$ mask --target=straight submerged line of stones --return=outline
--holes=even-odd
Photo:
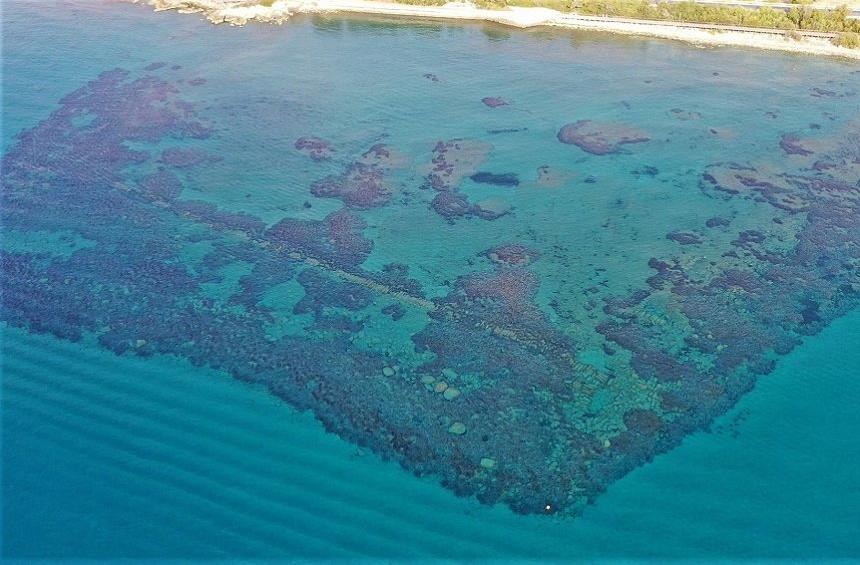
[[[359,285],[370,290],[389,297],[403,304],[424,310],[429,313],[438,312],[451,321],[456,318],[453,306],[435,302],[419,296],[415,296],[401,290],[392,290],[389,286],[356,273],[350,272],[332,265],[327,262],[298,251],[289,249],[282,244],[277,244],[243,231],[234,229],[228,229],[193,212],[176,210],[169,201],[146,195],[140,191],[124,183],[113,183],[117,188],[136,195],[176,215],[207,226],[220,233],[227,233],[244,237],[257,246],[280,255],[284,254],[291,260],[303,263],[312,268],[317,268],[325,271],[331,275],[347,282]],[[587,392],[596,392],[597,386],[604,385],[610,380],[607,375],[591,365],[577,360],[571,352],[565,352],[561,355],[569,364],[576,375],[590,379],[591,383],[583,383],[583,389]],[[513,330],[482,321],[474,328],[483,330],[541,352],[545,349],[542,344]]]

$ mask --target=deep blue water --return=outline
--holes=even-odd
[[[552,31],[514,32],[476,24],[408,23],[339,18],[298,18],[284,26],[215,27],[196,18],[113,3],[23,2],[3,7],[3,120],[4,192],[55,190],[125,190],[164,165],[182,184],[180,199],[109,200],[48,193],[39,211],[6,203],[2,250],[17,260],[5,263],[2,359],[3,557],[27,558],[557,558],[859,558],[860,319],[856,307],[860,236],[856,218],[860,155],[860,73],[848,62],[734,49],[699,49],[671,42]],[[166,317],[160,295],[185,292],[176,273],[142,261],[129,276],[110,257],[146,258],[149,248],[160,263],[203,277],[186,299],[222,324],[236,313],[264,321],[266,339],[304,338],[323,344],[306,358],[333,366],[368,351],[397,372],[354,384],[321,374],[338,385],[307,400],[299,386],[257,378],[231,350],[219,371],[199,359],[203,337],[189,345],[169,331],[184,318],[147,319],[145,309]],[[683,434],[682,444],[615,480],[577,515],[515,514],[525,468],[554,505],[554,479],[568,480],[566,461],[578,453],[551,434],[562,457],[539,451],[545,429],[581,432],[632,461],[659,450],[644,431],[649,418],[629,419],[635,409],[661,416],[661,437]],[[290,217],[303,229],[346,207],[365,224],[347,243],[374,242],[365,254],[318,233],[296,248],[323,265],[298,266],[256,255],[206,208],[168,215],[192,199],[258,218],[269,228]],[[683,394],[739,401],[704,431],[681,433],[660,394],[697,375],[667,362],[649,379],[654,362],[634,361],[642,343],[708,375],[736,349],[749,364]],[[151,90],[86,84],[114,67],[128,70],[127,83],[153,72],[190,104],[208,134],[142,134],[161,114],[138,114]],[[339,175],[379,142],[386,145],[384,203],[365,206],[308,190],[326,175]],[[432,446],[400,459],[408,467],[429,451],[441,457],[441,467],[419,479],[395,462],[375,432],[356,425],[366,406],[377,406],[375,425],[398,431],[418,422]],[[90,153],[56,133],[85,132],[94,107],[121,105],[100,128],[153,157],[111,169],[115,152]],[[560,126],[580,120],[598,122],[598,134],[645,135],[648,140],[609,148],[559,143]],[[583,377],[571,398],[540,378],[559,357],[557,343],[570,344]],[[467,139],[445,187],[425,187],[438,140]],[[451,492],[461,487],[485,489],[493,473],[510,473],[506,488],[492,506]],[[155,157],[170,146],[206,152],[203,163],[159,165]],[[316,162],[293,145],[303,135],[328,140],[332,158]],[[450,191],[479,208],[446,217],[430,201]],[[455,350],[456,341],[524,352],[521,367],[488,353]],[[500,264],[487,250],[518,243],[533,253],[525,264]],[[390,263],[405,265],[421,292],[376,277]],[[144,310],[115,311],[130,299],[112,290],[116,276],[147,301]],[[445,401],[417,379],[431,373],[463,392]],[[599,325],[612,317],[629,321],[633,344]],[[738,268],[753,274],[717,290],[704,284]],[[252,334],[237,334],[223,347],[256,354]],[[481,323],[460,334],[458,323],[431,316],[447,311]],[[607,310],[604,306],[646,288],[646,301]],[[236,303],[244,281],[262,281],[253,301]],[[455,476],[443,488],[438,477],[456,463],[478,479]],[[653,257],[678,263],[655,283]],[[714,351],[696,342],[708,330],[723,344]],[[499,421],[488,408],[490,382],[499,396]],[[124,324],[142,332],[98,340]],[[62,111],[77,104],[90,110],[64,122]],[[325,272],[326,282],[277,274]],[[83,273],[99,284],[65,288]],[[457,418],[467,421],[465,435],[447,431]],[[381,308],[400,304],[404,316],[397,320]],[[494,220],[480,215],[482,207],[507,212]],[[267,386],[304,408],[301,412],[269,392]],[[501,97],[508,104],[490,108],[484,97]],[[157,255],[165,248],[180,250],[179,259]],[[439,375],[437,357],[456,372]],[[461,449],[432,451],[441,440]],[[64,97],[77,90],[96,102]],[[293,368],[302,361],[279,349]],[[102,262],[83,270],[83,256]],[[832,220],[827,206],[848,212]],[[347,291],[329,280],[355,282]]]

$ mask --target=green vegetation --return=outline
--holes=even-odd
[[[412,5],[431,6],[441,6],[445,4],[451,0],[394,0],[394,2],[399,3]]]
[[[704,5],[688,2],[673,4],[662,3],[652,4],[646,1],[614,0],[582,0],[582,4],[577,11],[584,14],[686,22],[719,24],[782,29],[795,29],[796,27],[788,18],[785,12],[766,7],[758,9],[750,9],[710,5]]]
[[[792,22],[796,24],[797,29],[830,32],[860,32],[860,20],[853,20],[848,18],[850,12],[846,5],[832,10],[816,10],[808,6],[796,7],[792,8],[786,15]]]
[[[587,15],[594,15],[683,22],[704,23],[764,28],[829,32],[847,32],[860,33],[860,20],[848,19],[849,11],[845,6],[832,10],[818,10],[806,5],[793,6],[788,12],[767,7],[755,9],[727,6],[697,4],[693,1],[678,3],[652,3],[647,0],[480,0],[500,7],[505,5],[540,6]]]
[[[611,16],[684,22],[703,23],[792,30],[801,30],[831,32],[860,32],[860,21],[848,19],[848,9],[844,6],[832,11],[824,10],[815,10],[808,6],[795,6],[787,12],[766,7],[754,9],[727,6],[705,5],[689,2],[673,4],[662,3],[652,4],[645,0],[575,0],[572,10],[582,14]]]
[[[834,44],[841,47],[856,49],[860,48],[860,35],[856,32],[841,32],[833,41]]]
[[[540,7],[553,9],[562,12],[569,12],[573,11],[573,4],[572,0],[516,0],[511,4],[513,5],[525,7]]]
[[[794,38],[798,35],[787,33],[796,30],[828,32],[841,34],[833,40],[836,45],[859,48],[860,20],[850,19],[848,7],[842,6],[833,10],[820,10],[804,4],[810,0],[793,0],[798,4],[786,12],[768,7],[753,9],[729,6],[699,4],[693,1],[677,3],[653,2],[649,0],[473,0],[478,7],[492,9],[502,9],[510,6],[551,8],[563,12],[572,12],[585,15],[605,16],[652,20],[737,26],[786,30],[788,38]],[[442,6],[449,0],[393,0],[404,4]],[[271,0],[261,0],[261,3],[271,3]]]

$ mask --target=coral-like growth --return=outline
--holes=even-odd
[[[521,244],[510,244],[497,246],[481,253],[495,263],[511,266],[525,266],[531,263],[540,257],[540,253]]]
[[[334,151],[326,140],[313,136],[304,136],[297,139],[294,144],[295,149],[307,155],[316,161],[318,161],[330,159]]]
[[[489,220],[496,219],[510,212],[510,206],[505,200],[498,198],[489,198],[474,204],[470,203],[467,197],[459,193],[460,184],[467,176],[476,182],[489,182],[514,186],[519,182],[515,176],[476,172],[492,148],[489,144],[474,140],[455,139],[445,142],[438,142],[433,153],[432,167],[427,177],[427,185],[438,192],[431,203],[431,207],[450,222],[459,217],[473,216]]]
[[[332,175],[314,183],[311,187],[311,193],[315,196],[325,198],[338,198],[351,208],[360,209],[376,208],[386,204],[390,198],[391,192],[383,183],[383,171],[376,167],[359,163],[354,163],[342,175]]]
[[[365,226],[364,220],[348,211],[340,211],[331,214],[320,221],[308,221],[291,218],[285,218],[266,231],[265,236],[267,240],[280,245],[286,250],[297,252],[313,259],[325,261],[331,265],[343,268],[354,267],[364,262],[373,248],[373,242],[363,237],[361,233]]]
[[[393,153],[389,147],[382,143],[374,145],[346,168],[342,174],[328,176],[314,183],[310,188],[312,195],[323,198],[337,198],[350,208],[361,210],[380,207],[388,203],[392,194],[392,190],[385,181],[385,175],[390,169],[401,165],[401,159]]]

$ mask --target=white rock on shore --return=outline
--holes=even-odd
[[[244,25],[252,20],[267,23],[285,23],[295,12],[295,2],[287,2],[283,0],[274,1],[271,6],[264,6],[257,0],[145,0],[147,4],[153,6],[157,11],[166,10],[176,10],[181,13],[203,13],[210,22],[218,24],[223,23],[234,25]]]

